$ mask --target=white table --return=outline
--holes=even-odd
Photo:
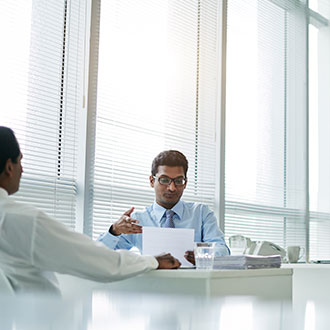
[[[154,293],[159,293],[191,295],[198,295],[206,297],[219,296],[256,296],[260,298],[275,299],[292,299],[292,269],[279,269],[239,270],[213,270],[209,271],[205,270],[186,269],[172,270],[158,270],[147,273],[128,279],[121,281],[103,284],[82,280],[63,275],[59,275],[59,279],[63,294],[72,290],[78,286],[79,290],[88,289],[108,289],[112,291]]]
[[[67,299],[50,299],[50,297],[33,295],[16,299],[10,297],[0,296],[0,319],[1,329],[32,330],[106,330],[110,329],[121,330],[133,329],[138,330],[171,330],[175,329],[188,330],[279,330],[293,330],[308,329],[304,324],[299,328],[294,328],[295,316],[291,311],[290,304],[282,301],[272,300],[259,300],[254,297],[206,297],[187,295],[144,294],[112,292],[109,288],[86,295],[74,296]],[[316,330],[328,330],[329,323],[327,318],[323,323],[323,327],[317,326]],[[299,320],[305,320],[304,310],[299,316]],[[325,315],[329,314],[325,310]]]
[[[299,263],[295,264],[283,264],[282,267],[284,269],[291,269],[293,272],[293,299],[300,301],[306,301],[311,298],[328,298],[330,294],[330,264],[314,264]]]
[[[43,295],[39,297],[35,295],[18,298],[0,296],[0,319],[1,329],[33,330],[50,329],[54,330],[67,329],[73,330],[108,329],[124,330],[128,329],[151,330],[157,329],[166,330],[179,329],[202,330],[244,330],[299,330],[303,329],[328,330],[330,322],[330,309],[329,290],[330,266],[326,265],[284,265],[282,269],[278,269],[251,271],[222,271],[202,272],[191,270],[163,271],[157,271],[121,282],[117,282],[122,284],[130,282],[137,284],[151,278],[158,281],[162,286],[173,279],[185,279],[189,282],[194,278],[201,283],[207,281],[212,282],[216,279],[220,280],[219,284],[224,284],[229,277],[236,284],[252,276],[260,283],[259,288],[253,288],[253,296],[226,296],[206,297],[202,295],[184,294],[158,294],[151,290],[154,294],[117,291],[111,286],[116,283],[103,285],[66,276],[59,276],[60,281],[71,289],[76,289],[77,295],[71,295],[66,299],[52,299]],[[300,291],[300,296],[306,293],[306,300],[301,300],[296,306],[282,299],[274,300],[257,299],[256,294],[263,289],[264,280],[258,281],[263,277],[269,276],[270,282],[277,285],[279,281],[270,278],[291,275],[293,270],[293,287]],[[88,287],[101,289],[84,293]],[[272,291],[284,289],[273,285]],[[229,289],[231,294],[236,291],[230,285]],[[240,293],[245,294],[249,289],[245,288]],[[196,288],[190,288],[192,292]]]

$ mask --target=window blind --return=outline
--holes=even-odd
[[[316,0],[309,3],[312,10],[309,32],[309,121],[310,139],[309,143],[310,155],[309,160],[310,212],[310,260],[330,259],[330,245],[329,241],[330,229],[330,163],[329,142],[330,138],[329,129],[330,102],[329,98],[330,82],[330,65],[329,61],[330,55],[330,1],[326,0]]]
[[[96,125],[95,142],[95,163],[90,180],[91,189],[90,200],[92,231],[94,239],[100,233],[107,230],[111,222],[117,220],[124,211],[134,205],[139,211],[154,201],[154,192],[149,186],[152,159],[160,152],[167,149],[176,149],[184,153],[189,161],[188,184],[183,200],[203,202],[214,207],[215,173],[215,127],[217,91],[218,1],[147,1],[112,0],[102,2],[100,13],[97,20],[100,27],[99,46],[97,109],[95,116]]]
[[[304,3],[296,1],[238,0],[228,2],[227,22],[227,79],[225,173],[225,229],[227,237],[234,234],[243,234],[254,240],[270,240],[284,247],[291,245],[306,246],[307,178],[306,174],[307,116],[306,62],[307,50],[307,23]]]
[[[2,31],[7,31],[1,34],[1,44],[6,46],[0,55],[0,62],[2,66],[0,80],[2,97],[1,124],[13,128],[21,145],[24,171],[19,192],[13,198],[39,207],[51,216],[75,229],[76,186],[77,114],[82,105],[81,83],[83,70],[85,6],[81,1],[37,0],[23,1],[0,1],[0,22]]]

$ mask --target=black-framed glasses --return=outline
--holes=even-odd
[[[186,178],[182,177],[178,177],[173,179],[166,176],[156,177],[158,176],[153,176],[154,179],[157,179],[160,184],[163,185],[169,186],[173,181],[176,187],[177,186],[182,186],[186,184]]]

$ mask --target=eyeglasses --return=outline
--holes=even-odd
[[[160,184],[163,185],[169,186],[173,181],[174,183],[174,185],[177,186],[182,186],[186,184],[186,178],[182,177],[174,178],[174,179],[164,176],[159,177],[153,176],[154,179],[157,179]]]

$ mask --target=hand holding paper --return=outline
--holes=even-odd
[[[194,244],[194,229],[178,228],[171,228],[149,227],[143,227],[143,231],[142,244],[143,248],[142,255],[158,255],[162,253],[170,253],[181,262],[182,266],[190,267],[193,265],[187,261],[184,257],[185,252],[188,250],[193,250]]]

